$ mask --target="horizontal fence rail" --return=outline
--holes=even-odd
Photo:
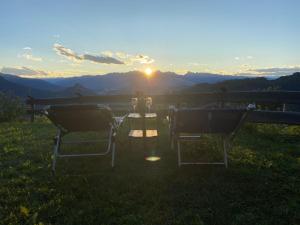
[[[249,112],[246,122],[257,123],[264,123],[281,124],[296,125],[300,125],[300,113],[298,112],[288,112],[270,111],[253,111]]]
[[[291,104],[300,105],[300,92],[278,91],[269,91],[257,92],[254,91],[250,92],[231,92],[184,94],[176,94],[154,95],[151,96],[155,104],[175,104],[179,105],[183,103],[195,103],[197,104],[208,105],[212,103],[245,103],[268,104],[281,104],[279,105]],[[33,121],[36,112],[40,111],[40,106],[64,104],[81,104],[90,103],[115,104],[119,103],[123,104],[127,103],[129,105],[132,97],[136,97],[136,95],[100,95],[98,96],[81,96],[69,98],[48,98],[43,99],[33,98],[29,96],[25,103],[29,106],[28,111],[31,115],[31,120]],[[263,111],[253,111],[249,113],[247,121],[257,123],[276,123],[300,125],[300,113],[296,112]],[[167,110],[162,109],[161,112],[157,112],[162,115],[167,113]]]
[[[185,94],[172,94],[156,95],[152,95],[153,101],[156,103],[170,103],[174,104],[184,102],[204,103],[217,102],[247,102],[266,103],[289,104],[300,104],[300,92],[286,91],[270,91],[256,92],[223,92],[207,93]],[[26,102],[27,104],[44,105],[62,104],[77,103],[110,103],[125,102],[129,102],[132,97],[135,97],[135,95],[100,95],[98,96],[81,96],[69,98],[49,98],[41,99],[29,97]]]
[[[154,100],[157,100],[157,102],[167,102],[171,103],[184,102],[206,103],[217,102],[233,102],[240,103],[247,102],[264,103],[287,104],[300,104],[300,92],[280,92],[274,91],[272,92],[240,92],[208,93],[187,94],[173,95],[165,95],[153,96]]]

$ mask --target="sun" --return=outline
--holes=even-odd
[[[148,67],[149,68],[146,68],[144,72],[145,72],[146,76],[151,77],[151,76],[153,72],[153,70],[152,69]]]

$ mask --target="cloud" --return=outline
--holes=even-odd
[[[300,66],[290,66],[286,67],[275,67],[263,68],[253,69],[251,70],[259,73],[291,73],[300,71]]]
[[[28,59],[26,60],[36,61],[40,61],[38,62],[42,61],[42,58],[40,57],[35,57],[30,53],[25,53],[23,54],[19,54],[18,57]]]
[[[146,64],[150,64],[154,62],[154,59],[153,59],[146,55],[139,54],[135,55],[131,55],[123,52],[116,52],[115,55],[119,58],[123,60],[127,65],[130,65],[134,63]]]
[[[105,51],[101,53],[103,54],[102,55],[106,56],[113,57],[114,53],[110,51]]]
[[[32,48],[27,46],[28,47],[24,47],[22,53],[18,54],[19,59],[20,58],[24,58],[31,61],[38,61],[38,62],[42,61],[42,58],[41,57],[37,57],[33,56],[32,52]]]
[[[74,52],[74,51],[59,44],[54,44],[54,45],[53,49],[55,50],[57,54],[65,57],[69,59],[77,62],[80,61],[85,61],[83,60],[91,61],[96,63],[109,64],[123,64],[125,63],[120,60],[107,55],[96,55],[86,54],[80,55]]]
[[[113,64],[123,64],[125,63],[115,58],[108,56],[101,56],[86,54],[85,53],[82,57],[83,60],[88,60],[96,63]]]
[[[31,68],[22,66],[24,67],[3,67],[1,71],[3,73],[7,74],[11,74],[21,76],[44,76],[48,75],[48,73],[44,71],[40,70],[35,70]]]
[[[53,38],[59,39],[60,37],[60,35],[59,34],[55,34],[54,33]]]
[[[252,60],[254,57],[250,55],[246,56],[237,56],[233,58],[238,61],[240,60],[244,61],[247,60]]]
[[[200,64],[196,62],[191,62],[187,64],[190,66],[199,66]]]
[[[83,59],[73,51],[72,50],[65,47],[61,45],[56,43],[57,44],[54,44],[53,48],[55,52],[59,55],[63,56],[71,60],[76,61],[80,61]]]
[[[80,55],[75,52],[72,50],[61,45],[56,43],[53,47],[54,50],[57,54],[65,57],[76,62],[86,61],[90,61],[95,63],[106,64],[132,65],[134,63],[146,64],[150,64],[154,62],[154,59],[150,58],[149,56],[140,54],[134,55],[126,54],[128,53],[118,52],[114,53],[110,51],[105,51],[101,53],[103,54],[98,55],[88,54],[84,54]]]
[[[209,65],[207,64],[195,62],[190,62],[186,65],[190,66],[199,67],[199,66],[203,67],[207,67]]]
[[[132,57],[133,62],[138,62],[142,64],[150,64],[154,62],[154,59],[153,59],[148,56],[139,54],[140,55],[136,55],[133,59]]]
[[[244,75],[263,76],[280,76],[289,75],[300,71],[300,65],[295,65],[297,66],[290,66],[274,67],[256,68],[250,68],[246,66],[244,67],[240,73],[236,74],[237,75]]]

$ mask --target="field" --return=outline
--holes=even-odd
[[[51,175],[51,158],[55,128],[50,122],[41,117],[34,123],[24,122],[4,123],[0,124],[0,224],[89,224],[116,225],[185,224],[215,224],[234,225],[300,224],[300,127],[279,125],[262,125],[246,124],[236,138],[229,154],[229,169],[222,166],[188,166],[178,169],[176,152],[169,147],[166,121],[160,123],[160,132],[159,148],[162,160],[158,162],[148,162],[143,159],[144,151],[140,143],[134,143],[131,149],[126,136],[127,123],[123,127],[117,138],[116,168],[111,169],[109,156],[95,158],[63,159],[58,160],[57,173],[55,177]],[[205,157],[220,158],[222,156],[216,145],[217,138],[206,137],[200,145],[191,145],[185,147],[186,157],[190,158]],[[83,151],[85,146],[76,146],[65,150]],[[92,151],[96,148],[89,147]]]

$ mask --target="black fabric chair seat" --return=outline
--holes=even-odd
[[[106,107],[102,105],[94,104],[89,104],[81,105],[79,104],[75,105],[53,105],[49,107],[46,111],[47,112],[47,116],[55,125],[59,127],[65,132],[93,131],[97,131],[107,129],[110,127],[113,122],[113,115],[110,108]]]
[[[175,110],[174,115],[175,122],[174,127],[174,133],[207,133],[224,134],[228,134],[234,131],[240,122],[243,115],[245,114],[246,110],[226,109],[209,109],[185,108]]]
[[[178,162],[178,166],[184,165],[199,164],[224,164],[227,169],[227,165],[228,167],[227,151],[230,145],[229,143],[234,137],[237,131],[245,120],[248,110],[244,109],[214,109],[192,108],[181,108],[179,109],[172,107],[169,112],[170,121],[171,137],[171,143],[172,149],[177,142]],[[222,136],[223,144],[224,158],[224,162],[192,162],[182,161],[181,156],[181,142],[186,141],[197,141],[201,140],[201,134],[217,134]],[[191,135],[185,135],[187,134],[193,134]]]

